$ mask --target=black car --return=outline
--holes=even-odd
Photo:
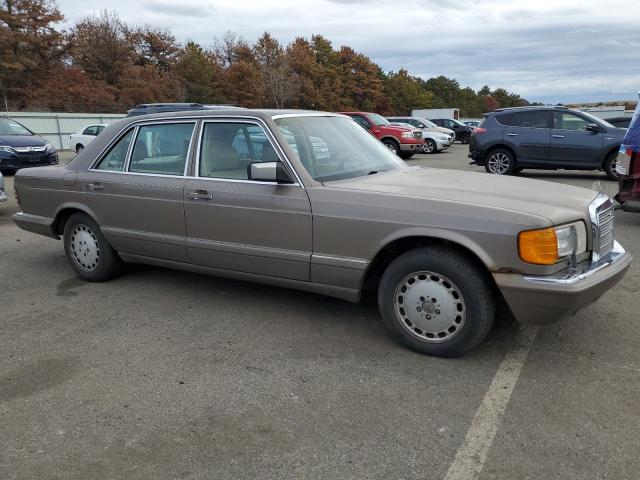
[[[455,134],[455,140],[465,144],[469,143],[473,129],[472,127],[466,125],[458,120],[445,118],[443,119],[429,119],[438,126],[452,130]]]
[[[605,119],[607,123],[619,128],[628,128],[630,124],[631,120],[631,117],[612,117],[614,118],[609,118]]]
[[[58,163],[58,156],[55,148],[44,139],[36,135],[31,131],[19,123],[7,117],[0,117],[0,172],[14,172],[20,168],[36,166],[50,165]]]
[[[469,155],[477,165],[484,166],[487,172],[497,174],[513,174],[525,168],[545,169],[592,170],[604,170],[611,179],[617,178],[615,166],[618,151],[626,130],[612,126],[605,121],[587,113],[562,107],[519,107],[502,109],[485,114],[483,122],[473,133],[469,146]]]
[[[140,104],[127,112],[127,117],[151,114],[156,113],[163,113],[179,111],[210,110],[211,109],[236,109],[240,107],[229,105],[214,105],[195,103],[152,103],[150,104]]]

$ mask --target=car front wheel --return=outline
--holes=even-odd
[[[500,175],[511,175],[515,172],[516,166],[515,158],[511,152],[505,149],[496,149],[489,154],[485,161],[485,168],[487,172]]]
[[[389,139],[385,139],[381,141],[391,152],[397,155],[399,154],[400,150],[398,143],[393,140]]]
[[[612,180],[618,180],[618,174],[616,170],[617,160],[617,153],[613,153],[605,160],[604,167],[605,172],[608,178]]]
[[[437,146],[434,140],[430,139],[426,139],[424,146],[424,152],[429,154],[436,153],[437,151]]]
[[[79,154],[84,148],[82,144],[78,144],[76,147],[76,153]]]
[[[64,246],[66,255],[70,264],[78,276],[84,280],[98,282],[108,280],[119,274],[122,268],[122,261],[103,236],[97,223],[87,215],[83,213],[75,213],[69,217],[64,226]]]
[[[385,271],[380,282],[378,292],[378,304],[385,326],[392,336],[402,344],[418,352],[436,356],[449,357],[461,356],[473,349],[485,338],[493,323],[495,312],[495,301],[488,276],[474,261],[465,255],[444,247],[430,246],[409,251],[396,258]]]
[[[461,135],[460,139],[462,144],[467,144],[470,142],[471,134],[467,132],[466,132]]]

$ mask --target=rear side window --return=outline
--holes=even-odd
[[[133,137],[134,129],[130,129],[128,133],[123,136],[109,151],[94,169],[104,171],[122,172],[126,161],[127,153]]]
[[[528,112],[516,112],[500,115],[496,117],[499,123],[503,125],[508,126],[531,128],[550,128],[550,112],[546,111],[530,111]]]
[[[97,127],[95,126],[89,126],[83,131],[83,135],[86,135],[95,136],[98,134]]]
[[[186,163],[195,123],[176,123],[174,124],[161,124],[141,126],[136,137],[130,161],[129,172],[162,175],[183,175]]]

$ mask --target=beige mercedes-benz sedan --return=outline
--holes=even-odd
[[[522,323],[548,323],[570,315],[599,297],[623,277],[633,259],[615,240],[613,203],[606,195],[580,188],[518,178],[408,166],[348,117],[330,113],[295,111],[214,110],[138,116],[112,124],[67,165],[20,170],[14,181],[22,211],[13,217],[22,229],[62,239],[69,263],[82,279],[101,282],[117,275],[125,262],[146,263],[301,289],[358,302],[364,290],[375,289],[383,322],[394,338],[416,351],[439,356],[460,356],[478,345],[490,330],[497,312],[506,312]]]

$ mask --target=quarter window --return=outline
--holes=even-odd
[[[162,175],[183,175],[194,127],[194,123],[177,123],[173,124],[160,124],[141,126],[135,141],[130,161],[129,172]]]
[[[121,138],[109,151],[106,155],[95,168],[97,170],[106,171],[123,172],[127,155],[133,136],[134,131],[132,128],[128,133]]]
[[[269,162],[278,161],[279,157],[263,129],[259,126],[254,124],[238,123],[209,122],[204,125],[200,147],[199,170],[199,177],[248,180],[248,166],[255,162]]]
[[[555,129],[572,130],[585,130],[589,122],[581,117],[570,113],[558,112],[554,112],[554,117],[553,115]]]

